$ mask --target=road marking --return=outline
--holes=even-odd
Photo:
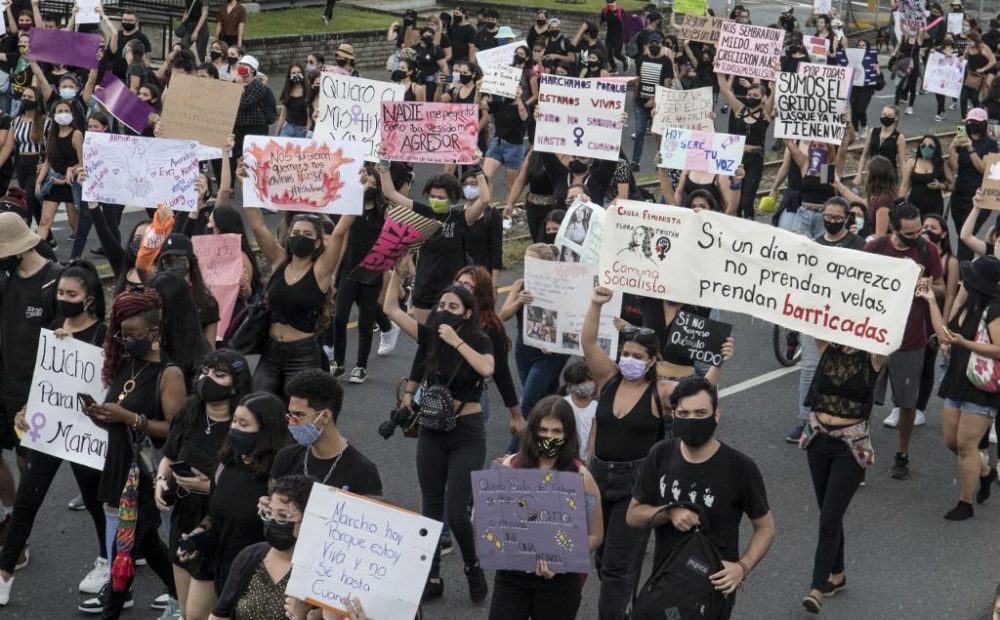
[[[752,378],[731,386],[725,388],[719,391],[719,399],[734,395],[747,390],[784,376],[799,371],[799,365],[791,367],[777,369]]]

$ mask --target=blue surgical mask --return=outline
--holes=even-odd
[[[315,423],[304,423],[306,424],[289,425],[288,429],[294,440],[299,444],[307,447],[313,445],[320,437],[322,433],[322,429],[318,427]]]
[[[77,90],[74,88],[60,88],[59,91],[60,97],[64,100],[69,100],[74,98],[77,94]]]
[[[920,149],[921,157],[925,159],[931,159],[935,152],[935,148],[931,146],[921,146]]]
[[[627,380],[638,380],[644,377],[647,370],[646,362],[632,357],[621,357],[618,363],[619,369],[623,377]]]

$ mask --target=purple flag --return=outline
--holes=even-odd
[[[140,99],[134,94],[115,76],[110,71],[105,74],[100,85],[95,91],[93,96],[117,119],[137,133],[142,133],[147,127],[149,123],[149,115],[156,112],[154,108]]]
[[[100,36],[96,34],[87,34],[68,31],[33,28],[29,33],[29,48],[28,57],[32,60],[54,63],[69,66],[96,69],[99,63],[97,54],[101,46]]]

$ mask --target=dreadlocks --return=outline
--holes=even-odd
[[[109,326],[104,347],[105,353],[105,360],[102,372],[102,379],[105,386],[110,386],[124,353],[122,345],[116,338],[120,333],[121,324],[124,320],[141,315],[150,326],[159,326],[160,320],[161,298],[155,289],[147,288],[136,288],[122,293],[114,300],[109,321]]]

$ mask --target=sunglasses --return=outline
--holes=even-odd
[[[638,342],[642,341],[648,343],[655,340],[656,333],[653,329],[645,327],[639,327],[632,325],[627,325],[622,330],[622,334],[626,339]]]

